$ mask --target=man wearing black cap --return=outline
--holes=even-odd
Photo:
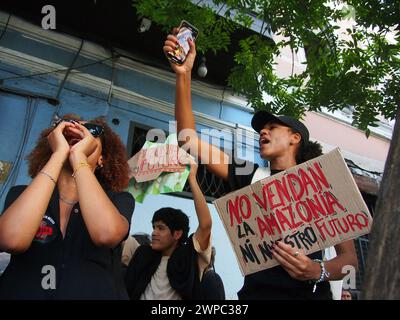
[[[242,188],[262,179],[269,175],[285,170],[322,154],[321,147],[318,143],[309,141],[309,133],[304,124],[293,118],[285,116],[276,116],[266,111],[259,111],[254,115],[251,123],[254,130],[260,134],[259,142],[261,158],[269,161],[269,168],[261,168],[256,164],[250,164],[254,168],[250,173],[243,175],[238,168],[243,167],[248,167],[249,163],[239,166],[234,162],[230,163],[229,156],[219,149],[198,138],[195,129],[195,122],[191,102],[190,84],[191,80],[191,72],[196,55],[194,42],[189,41],[190,51],[183,65],[170,64],[176,75],[176,96],[175,113],[178,133],[185,129],[191,129],[184,143],[188,146],[191,154],[201,160],[204,155],[204,150],[208,150],[208,159],[218,159],[217,161],[205,163],[208,170],[229,183],[232,191]],[[281,265],[245,276],[245,284],[238,293],[239,299],[332,299],[328,280],[341,280],[346,274],[342,272],[344,266],[349,265],[357,266],[357,259],[353,242],[348,241],[335,246],[337,257],[327,262],[322,262],[322,252],[317,252],[307,256],[281,241],[274,247],[274,256]],[[163,48],[165,54],[173,50],[177,42],[175,35],[168,35]]]

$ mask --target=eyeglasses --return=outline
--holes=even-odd
[[[90,123],[84,123],[83,126],[88,129],[88,130],[92,135],[92,136],[96,138],[99,137],[104,134],[104,129],[101,125]],[[54,122],[53,126],[54,128],[58,126],[58,124],[62,122],[63,121],[69,122],[71,123],[78,122],[78,121],[71,119],[58,119],[58,120]]]

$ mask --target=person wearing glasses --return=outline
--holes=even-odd
[[[0,251],[6,251],[12,254],[10,263],[0,278],[0,299],[128,299],[121,272],[121,242],[128,236],[131,218],[135,204],[132,195],[123,191],[129,182],[126,150],[120,139],[103,120],[99,118],[89,122],[81,121],[78,116],[68,115],[58,121],[50,128],[43,131],[36,145],[28,157],[29,171],[33,181],[28,185],[13,186],[9,191],[5,201],[4,211],[0,218]]]
[[[170,62],[172,68],[176,74],[176,90],[175,113],[178,134],[184,130],[186,137],[186,141],[179,141],[180,145],[184,143],[192,155],[199,158],[213,174],[227,182],[230,187],[230,192],[243,188],[264,178],[295,166],[322,154],[321,144],[309,141],[309,132],[305,125],[296,119],[285,116],[276,116],[266,111],[259,111],[254,114],[251,123],[252,127],[260,136],[259,142],[261,158],[269,161],[269,168],[264,168],[247,161],[241,165],[229,159],[228,155],[221,150],[205,141],[200,140],[197,135],[191,100],[191,72],[196,54],[194,41],[189,40],[190,51],[185,61],[181,66]],[[335,245],[337,256],[330,261],[322,262],[322,251],[306,255],[282,241],[277,242],[273,248],[274,258],[279,262],[278,266],[247,275],[244,280],[244,285],[238,293],[239,299],[251,300],[256,299],[280,299],[284,300],[305,299],[309,300],[332,299],[329,280],[342,280],[346,274],[343,267],[349,265],[353,266],[357,269],[358,263],[353,241],[351,240]],[[174,29],[173,34],[168,35],[164,45],[163,50],[166,55],[176,47],[177,41],[176,35],[178,30]]]

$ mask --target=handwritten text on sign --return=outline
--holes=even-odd
[[[278,264],[272,255],[272,246],[276,240],[281,240],[290,245],[303,250],[308,254],[347,240],[352,239],[369,232],[371,228],[372,219],[351,174],[344,161],[338,149],[329,153],[260,181],[222,197],[214,202],[232,243],[243,274],[245,275],[269,268]]]

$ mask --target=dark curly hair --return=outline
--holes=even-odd
[[[104,134],[100,136],[102,144],[102,152],[104,163],[103,167],[95,171],[96,178],[107,188],[115,192],[123,191],[129,185],[129,167],[127,161],[127,156],[125,147],[118,135],[108,126],[103,117],[99,117],[88,122],[100,125],[104,128]],[[36,176],[40,170],[44,167],[52,155],[52,151],[48,142],[47,135],[53,130],[53,126],[42,131],[35,147],[28,156],[27,159],[29,163],[29,174],[32,178]],[[79,116],[72,114],[67,114],[62,117],[64,119],[71,119],[79,121],[84,121]]]
[[[315,141],[316,142],[309,141],[305,144],[302,137],[299,148],[297,149],[296,156],[296,164],[300,164],[307,161],[322,155],[323,153],[321,144]],[[298,133],[298,132],[289,127],[293,133]]]
[[[182,235],[178,243],[181,244],[185,243],[187,241],[189,230],[189,219],[187,215],[181,210],[168,207],[164,207],[156,211],[153,216],[152,221],[153,226],[154,223],[160,221],[166,224],[170,230],[172,235],[174,231],[183,231]]]

